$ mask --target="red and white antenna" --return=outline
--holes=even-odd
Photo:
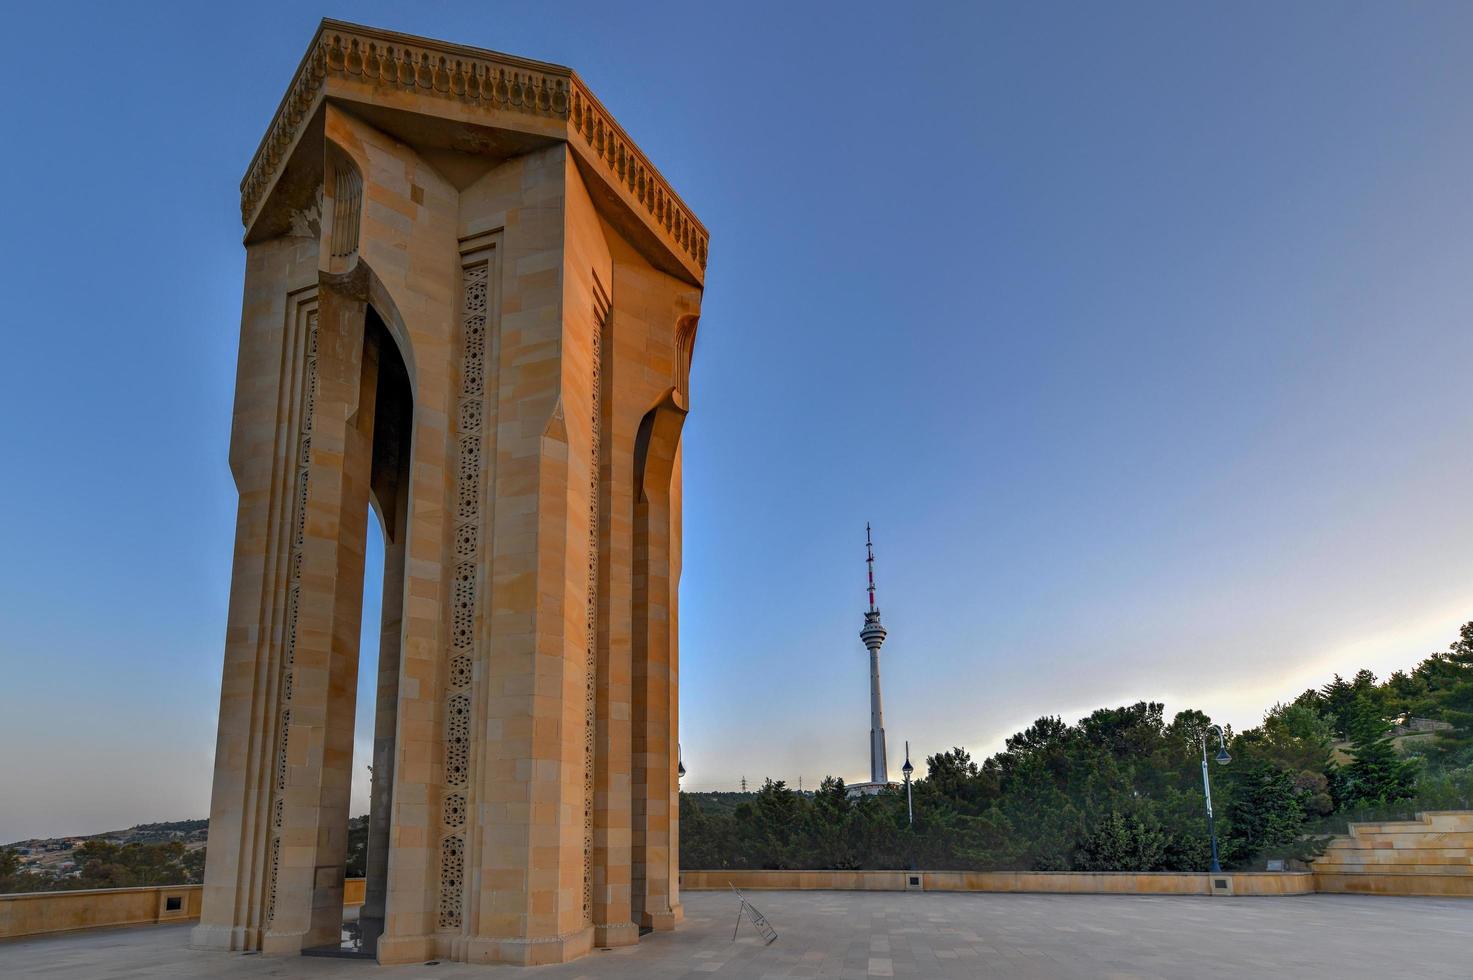
[[[873,567],[874,559],[871,536],[871,526],[867,521],[866,529],[867,564],[868,568],[868,591],[869,610],[873,612],[877,611],[875,601],[875,588]]]

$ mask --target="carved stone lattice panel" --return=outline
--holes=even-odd
[[[282,710],[280,718],[275,785],[278,793],[284,792],[287,784],[288,768],[288,747],[291,712],[289,707]]]
[[[458,929],[462,923],[462,899],[464,872],[464,840],[458,836],[448,836],[442,840],[440,849],[441,881],[438,924],[441,929]]]
[[[466,800],[464,795],[460,793],[452,793],[444,799],[443,820],[447,827],[458,828],[464,825],[466,814]]]
[[[481,424],[482,408],[480,401],[475,399],[465,399],[459,407],[459,424],[461,432],[469,432],[479,430]]]
[[[457,526],[455,533],[455,557],[459,560],[465,560],[474,558],[478,546],[479,528],[473,523],[462,523]]]
[[[584,797],[583,832],[584,871],[583,880],[583,909],[585,920],[591,922],[593,914],[592,892],[593,888],[594,812],[596,771],[596,727],[599,554],[600,478],[602,462],[602,390],[601,367],[603,343],[602,338],[606,315],[601,305],[595,306],[591,339],[590,479],[588,513],[586,640],[585,667]]]
[[[452,786],[465,786],[468,774],[469,744],[469,699],[462,694],[450,698],[447,709],[446,768],[447,782]]]
[[[271,848],[270,867],[266,919],[268,923],[274,919],[277,902],[281,844],[280,837],[276,836],[272,839]]]
[[[293,536],[287,564],[289,579],[286,590],[286,613],[278,688],[278,728],[272,813],[273,835],[266,921],[270,924],[275,914],[284,808],[284,797],[289,781],[289,746],[295,658],[300,610],[306,515],[309,497],[311,450],[312,415],[317,389],[317,346],[318,314],[315,308],[306,312],[306,335],[300,404],[302,413],[297,430],[297,444],[290,456],[296,464],[293,503]]]
[[[456,505],[453,538],[456,564],[452,575],[449,645],[447,653],[444,751],[445,793],[442,799],[441,827],[446,832],[458,832],[465,826],[468,810],[467,791],[470,781],[471,688],[474,678],[474,654],[481,553],[480,523],[484,465],[481,428],[483,423],[489,275],[489,263],[479,262],[463,269],[461,382],[455,418],[457,422]],[[460,928],[463,917],[464,840],[459,833],[450,833],[442,839],[438,925],[442,929]]]
[[[473,644],[475,595],[476,591],[476,567],[473,561],[464,561],[456,566],[452,598],[453,605],[452,618],[452,647],[457,651],[470,650]]]

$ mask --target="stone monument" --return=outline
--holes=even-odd
[[[239,497],[203,908],[193,945],[284,954],[339,943],[352,767],[373,764],[364,929],[380,961],[562,962],[680,920],[677,867],[677,588],[681,565],[681,433],[708,247],[707,231],[574,71],[556,65],[326,20],[312,41],[241,184],[246,270],[230,462]],[[383,528],[385,563],[373,759],[353,759],[365,544],[370,508]]]

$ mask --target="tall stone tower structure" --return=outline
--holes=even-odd
[[[339,942],[352,767],[373,763],[364,935],[380,961],[556,962],[637,940],[642,929],[671,929],[682,914],[677,885],[677,588],[681,567],[681,433],[707,254],[708,232],[575,72],[555,65],[327,20],[313,38],[240,187],[247,265],[230,459],[239,499],[203,910],[194,945],[282,954]],[[383,616],[375,704],[355,704],[366,526],[378,519],[385,539]],[[375,711],[373,760],[352,758],[355,712]]]
[[[871,529],[867,522],[866,535],[868,584],[867,588],[868,602],[860,637],[869,654],[870,678],[870,710],[871,718],[870,741],[870,782],[852,787],[857,793],[876,793],[889,784],[880,677],[880,651],[888,633],[880,621],[880,612],[875,602],[874,563]]]

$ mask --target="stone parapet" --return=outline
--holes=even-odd
[[[1196,873],[1070,872],[874,871],[686,871],[681,874],[681,888],[691,890],[724,889],[731,886],[746,890],[828,890],[1099,894],[1213,895],[1212,879],[1227,879],[1230,884],[1229,893],[1239,896],[1302,895],[1314,892],[1314,876],[1308,872],[1258,872],[1215,875]]]
[[[199,918],[203,886],[196,884],[181,884],[112,889],[102,889],[6,894],[0,895],[0,940],[86,929],[190,921]],[[362,905],[364,890],[364,878],[345,881],[345,908]]]

